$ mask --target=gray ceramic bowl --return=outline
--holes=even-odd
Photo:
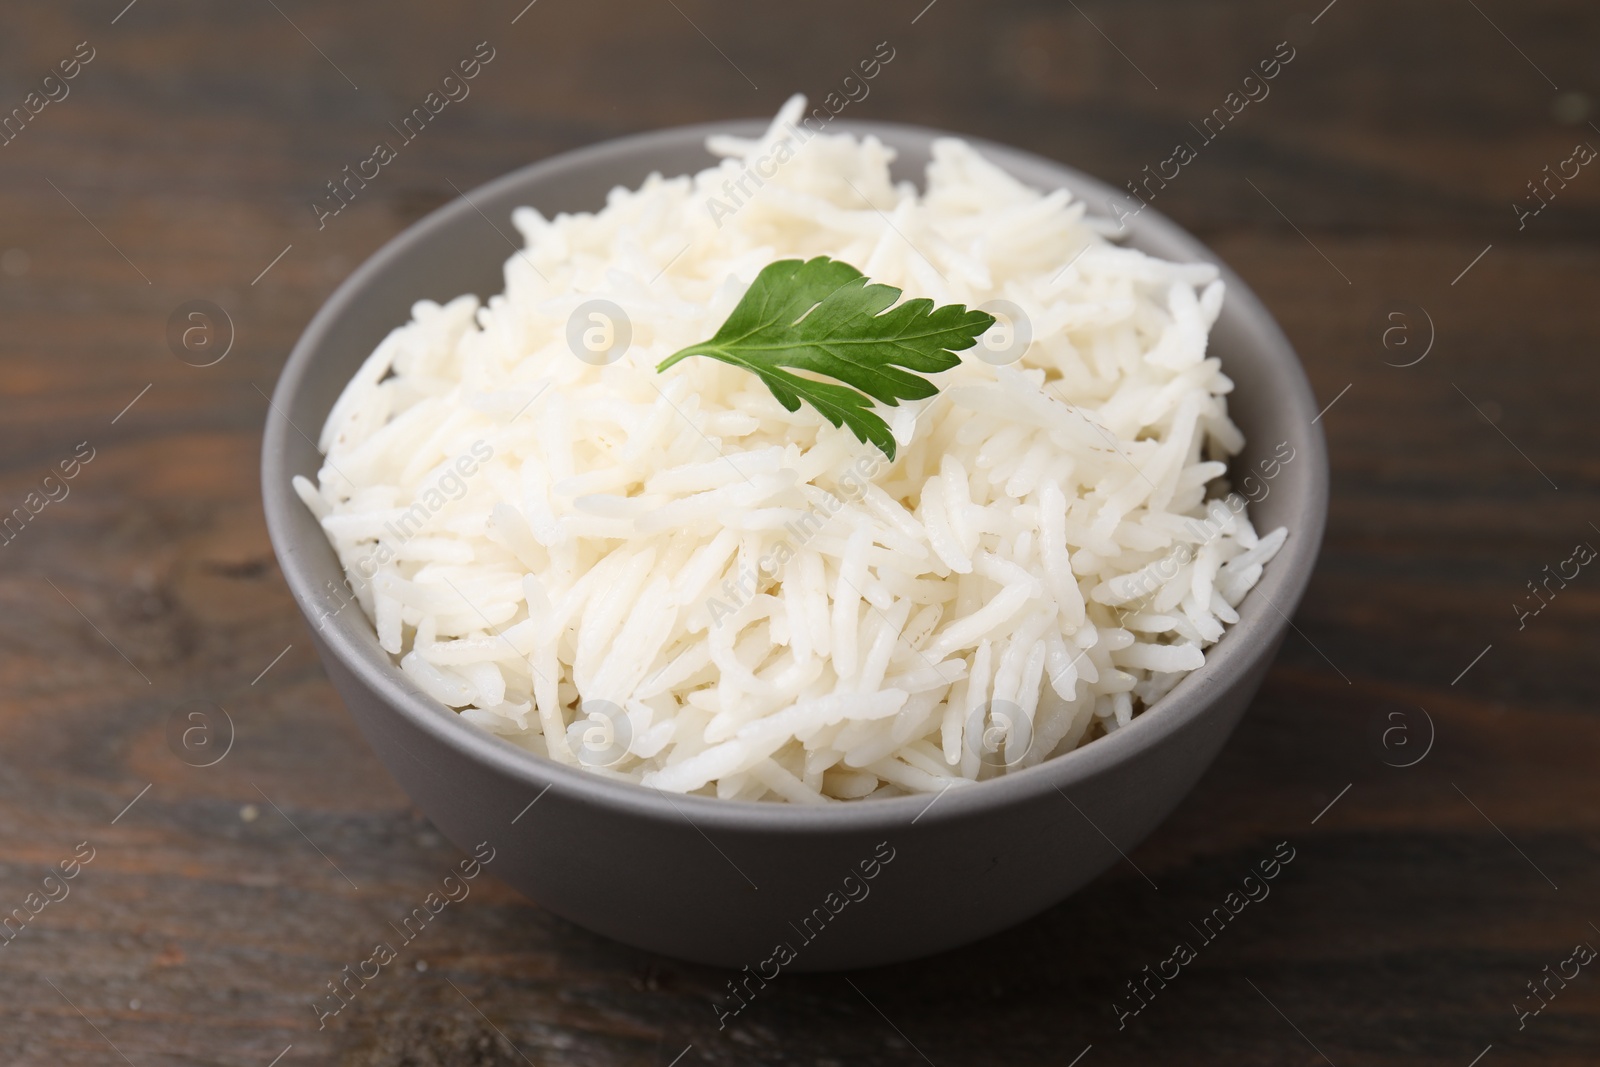
[[[336,556],[289,486],[293,474],[313,476],[320,463],[313,441],[344,383],[417,299],[501,292],[511,209],[526,204],[554,212],[598,209],[613,186],[636,187],[649,172],[688,173],[710,164],[703,140],[711,133],[759,134],[763,123],[738,122],[673,129],[614,141],[527,166],[439,209],[390,242],[342,285],[312,321],[281,374],[265,430],[263,472],[266,519],[283,573],[312,630],[326,669],[370,744],[415,804],[465,851],[487,841],[496,852],[487,869],[556,914],[614,939],[676,957],[762,972],[852,968],[929,955],[1006,928],[1060,901],[1130,851],[1174,808],[1212,761],[1261,683],[1312,572],[1325,521],[1328,468],[1313,395],[1289,343],[1258,299],[1226,268],[1227,299],[1211,343],[1237,387],[1229,404],[1249,443],[1234,469],[1242,477],[1286,441],[1296,454],[1251,513],[1259,530],[1287,524],[1292,535],[1205,664],[1125,729],[1027,770],[939,797],[915,796],[810,807],[667,795],[554,764],[478,729],[418,690],[379,647],[367,618],[346,600]],[[976,142],[988,157],[1034,187],[1067,187],[1102,212],[1112,189],[1057,163],[1002,146]],[[1170,221],[1147,208],[1130,222],[1131,245],[1173,260],[1218,262],[1215,256]],[[845,130],[874,134],[899,151],[895,176],[919,180],[937,132],[901,125],[840,123]]]

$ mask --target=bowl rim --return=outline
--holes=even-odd
[[[572,767],[532,753],[473,724],[408,684],[399,668],[371,639],[371,623],[363,612],[340,613],[316,629],[316,644],[334,657],[391,712],[457,753],[528,785],[530,797],[554,789],[586,804],[645,819],[687,820],[697,828],[739,832],[867,832],[903,827],[927,815],[929,825],[987,814],[1112,773],[1209,711],[1228,683],[1274,653],[1313,572],[1326,522],[1329,480],[1326,445],[1310,383],[1291,343],[1268,310],[1237,274],[1202,242],[1148,205],[1131,222],[1130,239],[1143,230],[1217,266],[1227,286],[1227,300],[1264,341],[1281,403],[1305,423],[1303,477],[1283,489],[1300,498],[1290,509],[1300,519],[1290,537],[1239,609],[1240,618],[1206,653],[1206,662],[1123,728],[1026,769],[942,792],[817,805],[669,794],[647,786]],[[290,510],[305,507],[293,489],[285,445],[291,440],[287,416],[332,326],[385,270],[430,235],[478,215],[476,203],[541,180],[611,162],[647,160],[652,152],[719,135],[756,136],[770,125],[770,118],[697,123],[625,136],[541,159],[489,181],[445,203],[386,242],[335,289],[308,324],[283,367],[266,415],[261,468],[265,517],[271,542],[294,600],[309,623],[317,617],[320,573],[297,543]],[[972,136],[904,123],[836,120],[827,131],[877,136],[892,147],[901,138],[960,137],[997,164],[1020,163],[1052,173],[1080,200],[1127,198],[1105,182],[1044,156]]]

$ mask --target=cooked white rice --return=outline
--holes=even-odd
[[[381,642],[419,687],[478,725],[544,757],[669,791],[803,803],[941,789],[1018,770],[1122,727],[1199,665],[1287,534],[1258,538],[1238,497],[1217,500],[1226,461],[1243,443],[1226,410],[1231,383],[1205,349],[1224,294],[1214,266],[1168,263],[1110,243],[1079,200],[1022,186],[957,139],[938,141],[923,192],[888,178],[893,151],[877,141],[797,129],[804,101],[794,97],[761,140],[712,138],[720,167],[612,191],[602,212],[546,218],[530,207],[513,214],[527,247],[505,264],[505,295],[419,303],[352,379],[323,427],[317,485],[297,477],[296,490],[322,523]],[[894,462],[806,407],[788,413],[750,372],[701,357],[656,374],[663,357],[714,334],[758,272],[775,259],[837,257],[913,297],[978,306],[1008,300],[1028,325],[1012,335],[1003,321],[936,382],[938,396],[880,411],[900,445]],[[596,298],[623,308],[632,342],[614,363],[574,355],[568,320]],[[575,325],[604,349],[607,325],[584,308]],[[1007,340],[1030,331],[1031,344],[1007,365]]]

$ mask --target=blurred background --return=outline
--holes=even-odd
[[[1600,999],[1579,945],[1600,945],[1600,731],[1593,657],[1600,626],[1600,574],[1548,581],[1599,535],[1594,440],[1600,211],[1595,65],[1600,9],[1576,0],[885,2],[479,0],[327,4],[295,0],[66,0],[7,4],[0,21],[0,917],[0,1059],[9,1064],[259,1065],[768,1064],[1581,1064],[1595,1061]],[[786,976],[724,1031],[710,1006],[731,975],[630,950],[575,928],[487,878],[322,1030],[311,1003],[462,856],[410,808],[353,729],[316,660],[266,542],[256,472],[268,394],[295,338],[332,288],[385,241],[441,203],[521,164],[620,135],[709,119],[768,116],[796,90],[821,102],[885,42],[895,56],[841,117],[918,123],[1029,148],[1118,185],[1140,181],[1186,140],[1200,151],[1151,201],[1231,263],[1282,321],[1326,407],[1335,490],[1323,562],[1264,691],[1218,763],[1169,822],[1083,892],[1020,928],[935,960],[845,976]],[[1272,891],[1122,1027],[1112,1005],[1282,840],[1297,851]],[[334,216],[327,192],[466,58],[492,53],[479,75]],[[180,736],[190,706],[224,705],[205,763]],[[1267,92],[1243,85],[1276,58]]]

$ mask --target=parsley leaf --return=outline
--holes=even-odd
[[[937,394],[937,386],[912,371],[931,373],[952,369],[961,361],[954,353],[970,348],[995,321],[992,315],[956,304],[935,308],[931,300],[919,297],[887,310],[902,294],[898,288],[869,282],[859,270],[846,263],[821,256],[808,260],[781,260],[765,267],[712,339],[682,349],[657,365],[658,374],[689,356],[704,355],[750,371],[759,376],[786,410],[796,411],[803,399],[836,427],[847,426],[861,442],[874,444],[892,461],[897,447],[886,421],[873,410],[874,399],[895,407],[901,399],[923,399]],[[783,369],[792,368],[833,379],[831,383]]]

